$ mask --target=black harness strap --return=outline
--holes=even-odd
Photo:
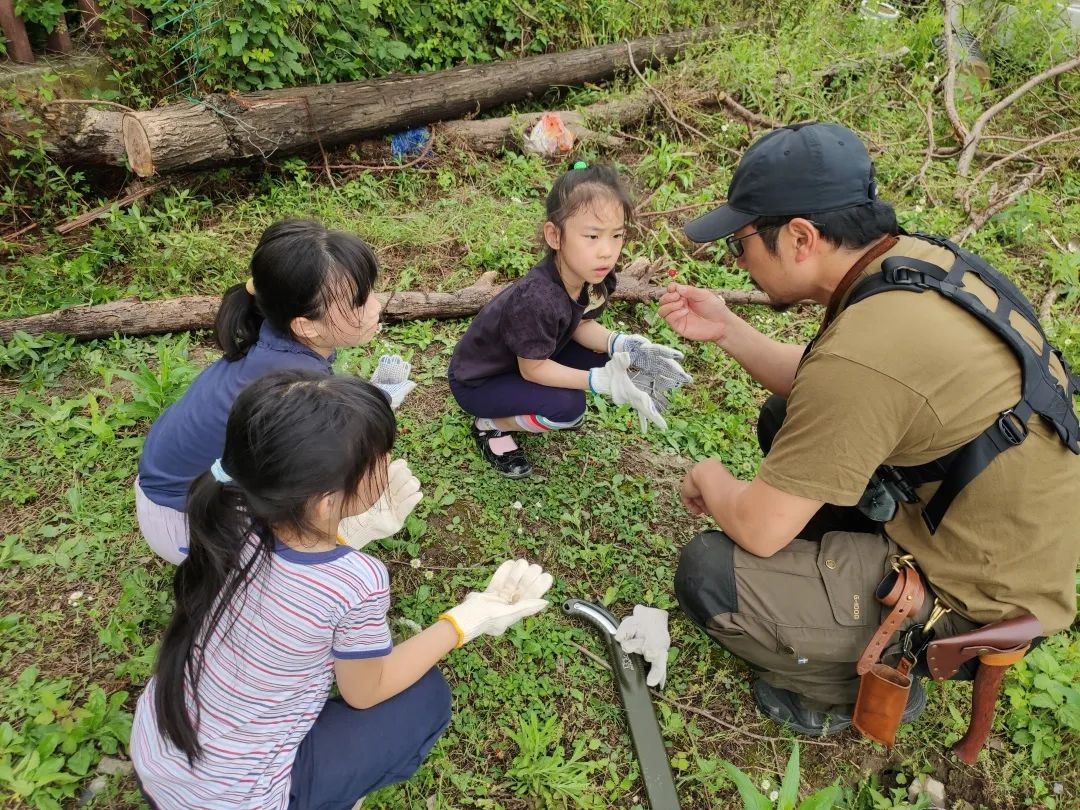
[[[1024,442],[1028,434],[1027,422],[1036,413],[1054,429],[1061,441],[1075,454],[1080,454],[1080,429],[1072,399],[1080,384],[1068,367],[1063,356],[1049,342],[1030,303],[1009,280],[983,260],[946,240],[916,233],[916,237],[948,249],[955,257],[949,272],[932,263],[907,257],[890,257],[882,263],[883,272],[856,284],[845,305],[850,306],[881,292],[900,290],[921,293],[933,289],[977,318],[1008,345],[1022,366],[1021,398],[1017,404],[1001,413],[985,431],[962,447],[935,461],[914,467],[895,468],[913,488],[935,480],[943,482],[921,513],[931,534],[935,533],[956,496],[1001,453]],[[973,273],[995,292],[998,300],[992,311],[976,296],[964,288],[963,279],[967,273]],[[1011,324],[1010,316],[1014,311],[1035,328],[1043,342],[1041,351],[1036,351]],[[1052,355],[1057,357],[1066,373],[1066,385],[1062,385],[1052,371],[1050,360]]]

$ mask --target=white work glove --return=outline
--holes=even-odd
[[[413,366],[398,355],[382,355],[379,360],[377,368],[370,379],[371,383],[382,390],[390,398],[392,410],[397,410],[407,395],[418,385],[408,379]]]
[[[655,424],[662,430],[666,430],[667,425],[650,395],[636,386],[627,374],[631,363],[629,352],[617,352],[605,366],[589,369],[589,388],[595,393],[609,396],[616,405],[629,404],[639,415],[641,430],[643,434],[647,432],[649,422]]]
[[[462,603],[442,614],[439,618],[451,622],[458,634],[458,648],[482,634],[500,636],[513,624],[546,608],[549,603],[541,597],[550,589],[554,578],[538,565],[520,559],[505,561],[497,570],[484,592],[470,592]]]
[[[364,513],[341,520],[338,529],[340,538],[352,548],[361,549],[370,542],[394,535],[402,529],[406,519],[423,497],[419,480],[415,477],[404,459],[396,459],[389,465],[387,487],[377,502]]]
[[[650,665],[647,681],[647,686],[663,688],[666,682],[667,656],[671,643],[668,627],[668,611],[636,604],[632,616],[623,619],[614,636],[626,653],[636,653],[642,655]]]
[[[669,407],[668,392],[692,381],[692,377],[684,370],[678,361],[684,358],[683,353],[675,349],[651,342],[643,336],[615,332],[610,335],[608,341],[608,355],[624,351],[631,354],[630,379],[636,386],[650,396],[661,413]]]

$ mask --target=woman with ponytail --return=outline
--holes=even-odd
[[[160,645],[155,672],[137,704],[131,737],[131,754],[141,789],[153,808],[348,808],[372,790],[410,777],[450,721],[450,691],[435,664],[451,650],[482,634],[500,635],[511,625],[544,609],[551,576],[523,560],[504,562],[485,591],[472,593],[425,630],[395,647],[388,629],[389,577],[383,563],[336,540],[341,517],[365,510],[381,497],[397,426],[386,397],[368,382],[296,369],[265,375],[238,395],[228,419],[222,455],[192,485],[187,505],[191,550],[174,577],[175,610]],[[335,681],[342,697],[328,699]]]
[[[337,349],[365,344],[378,332],[381,307],[373,291],[379,268],[373,250],[359,237],[305,220],[285,220],[270,226],[263,234],[251,258],[251,278],[226,290],[216,320],[216,338],[224,356],[202,372],[183,396],[159,417],[146,437],[135,485],[137,516],[142,533],[158,556],[178,564],[187,554],[188,532],[184,511],[190,485],[222,453],[228,412],[241,389],[270,371],[292,368],[310,369],[329,376]],[[407,381],[410,366],[399,358],[384,357],[373,380],[396,405],[415,384]],[[407,482],[408,494],[419,501],[419,485],[398,461],[394,491],[398,493]]]

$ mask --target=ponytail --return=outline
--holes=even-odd
[[[191,550],[174,574],[174,612],[160,644],[155,670],[154,710],[161,733],[194,764],[201,754],[199,739],[199,685],[206,649],[226,635],[240,613],[248,585],[273,563],[274,529],[284,528],[300,535],[316,532],[307,514],[312,501],[329,493],[357,493],[364,479],[385,486],[385,464],[394,442],[397,425],[385,395],[366,381],[349,376],[330,377],[314,371],[288,370],[264,375],[243,390],[234,403],[228,419],[223,455],[209,471],[192,481],[186,507]]]
[[[240,283],[229,288],[224,294],[215,321],[215,337],[227,360],[232,361],[244,356],[248,350],[257,340],[263,317],[257,305],[255,296],[248,292],[246,283]]]
[[[184,683],[190,683],[192,696],[197,697],[203,662],[203,649],[234,602],[252,580],[269,562],[274,543],[272,532],[253,523],[242,492],[236,486],[219,483],[207,472],[194,480],[189,492],[187,511],[190,545],[188,557],[176,568],[173,583],[175,610],[161,642],[156,667],[155,711],[161,733],[187,756],[190,766],[202,754],[202,748],[198,740],[199,712],[197,699],[192,701],[194,716],[189,715]],[[235,618],[234,614],[226,624],[225,634]]]

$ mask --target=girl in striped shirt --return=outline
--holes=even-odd
[[[421,633],[394,647],[388,629],[389,577],[383,563],[337,541],[338,521],[374,505],[384,489],[396,425],[387,397],[364,380],[291,369],[264,376],[240,393],[229,415],[222,457],[194,482],[187,503],[191,548],[174,579],[175,610],[161,643],[154,674],[137,704],[130,749],[141,789],[153,808],[347,808],[375,789],[410,777],[450,721],[450,692],[435,664],[454,648],[483,633],[499,635],[512,624],[543,609],[551,577],[523,560],[503,563],[484,592],[474,592]],[[335,682],[342,696],[329,700]]]

